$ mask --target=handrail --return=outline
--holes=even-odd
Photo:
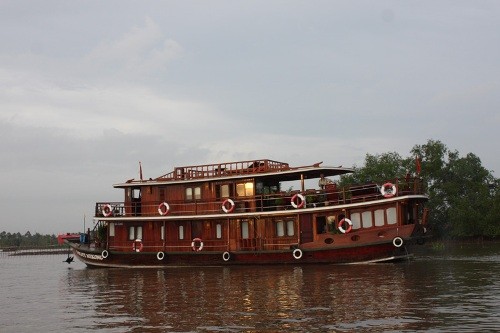
[[[373,183],[359,185],[352,185],[339,189],[334,186],[321,190],[292,191],[267,194],[261,194],[253,196],[231,198],[236,206],[230,211],[239,212],[258,212],[284,210],[293,210],[291,201],[294,195],[301,194],[304,199],[304,207],[330,206],[355,202],[377,200],[385,198],[380,192],[381,185]],[[97,202],[95,206],[95,217],[130,217],[161,216],[158,208],[161,202],[157,201],[143,202],[139,203],[111,202]],[[225,213],[222,207],[225,198],[218,199],[186,201],[180,200],[168,202],[169,207],[168,216],[205,215],[212,215]],[[417,177],[409,179],[394,179],[389,182],[397,187],[395,197],[410,194],[423,194],[423,181]]]
[[[171,172],[156,178],[156,180],[174,180],[197,179],[212,177],[220,177],[230,175],[240,175],[260,173],[264,172],[285,170],[289,169],[289,164],[281,162],[265,159],[261,160],[253,160],[223,163],[200,165],[177,167]]]

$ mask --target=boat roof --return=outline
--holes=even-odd
[[[195,183],[211,181],[218,181],[253,178],[257,179],[277,182],[319,178],[322,173],[326,177],[331,177],[351,173],[355,171],[350,168],[345,168],[341,166],[321,166],[322,162],[315,163],[311,165],[292,167],[287,163],[265,159],[257,160],[232,162],[178,167],[175,167],[173,171],[153,179],[143,180],[129,179],[125,183],[113,184],[115,188],[137,187],[143,185],[169,185],[185,183]]]

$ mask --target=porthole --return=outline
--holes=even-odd
[[[323,241],[327,244],[333,244],[334,241],[333,238],[329,238],[331,237],[327,238]]]

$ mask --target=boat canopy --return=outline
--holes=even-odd
[[[112,185],[116,188],[121,188],[132,187],[140,185],[161,185],[198,182],[203,181],[214,181],[234,179],[253,178],[262,180],[289,181],[320,178],[321,173],[326,177],[336,176],[355,172],[350,168],[345,168],[341,166],[334,167],[330,166],[320,166],[324,162],[319,162],[308,166],[290,167],[288,163],[279,162],[266,159],[258,160],[232,162],[191,166],[175,167],[173,171],[153,179],[143,180],[130,179],[123,183]]]

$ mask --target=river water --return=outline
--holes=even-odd
[[[428,246],[411,261],[396,263],[348,265],[218,267],[153,269],[88,269],[81,262],[65,263],[66,255],[52,255],[17,257],[0,256],[0,332],[198,332],[475,332],[500,331],[500,244],[476,244],[439,248]]]

